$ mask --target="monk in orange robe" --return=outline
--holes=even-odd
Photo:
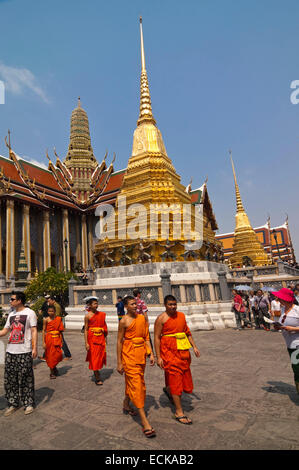
[[[164,302],[166,311],[157,317],[154,330],[155,346],[158,366],[165,371],[165,383],[166,387],[162,389],[175,407],[175,417],[177,421],[183,424],[192,424],[192,420],[185,416],[181,404],[181,396],[183,391],[186,393],[192,393],[193,389],[193,383],[190,369],[191,357],[189,350],[192,346],[196,357],[200,357],[200,353],[195,344],[183,313],[177,311],[177,303],[174,296],[170,295],[165,297]]]
[[[95,385],[103,385],[100,376],[99,370],[103,368],[103,365],[106,365],[106,338],[108,331],[105,319],[106,315],[104,312],[98,311],[98,302],[97,297],[87,297],[88,312],[85,316],[84,325],[84,330],[85,344],[87,352],[86,361],[89,361],[89,369],[94,371],[95,381]]]
[[[50,378],[55,379],[58,374],[57,365],[62,359],[62,335],[61,333],[64,329],[61,316],[56,316],[55,306],[48,306],[48,312],[49,316],[43,319],[43,345],[45,352],[45,359],[50,370]]]
[[[142,429],[146,437],[155,437],[156,433],[150,424],[145,414],[144,407],[146,392],[144,377],[146,362],[146,356],[150,355],[150,363],[152,367],[155,363],[154,357],[149,338],[149,331],[148,324],[145,319],[144,315],[137,314],[137,306],[136,299],[131,296],[126,296],[123,300],[125,308],[127,309],[127,314],[123,316],[119,323],[117,346],[118,371],[121,375],[125,374],[125,398],[123,404],[123,412],[132,416],[137,414],[130,405],[130,401],[137,407],[142,424]]]

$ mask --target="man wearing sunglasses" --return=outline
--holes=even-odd
[[[25,306],[26,298],[24,292],[13,292],[10,299],[10,303],[12,310],[9,314],[4,328],[0,333],[0,337],[4,336],[9,333],[8,343],[6,351],[4,380],[5,388],[5,395],[8,403],[8,407],[5,412],[4,417],[13,414],[19,407],[21,401],[25,409],[25,415],[31,414],[34,410],[34,384],[33,361],[37,356],[37,319],[34,311]]]

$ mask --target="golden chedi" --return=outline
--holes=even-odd
[[[233,253],[229,259],[232,268],[241,267],[248,262],[254,266],[266,265],[270,264],[269,258],[258,239],[256,234],[251,225],[248,217],[243,206],[237,182],[233,160],[231,156],[231,161],[235,185],[236,200],[237,210],[235,218],[236,220],[236,225],[234,235]]]
[[[117,263],[126,264],[126,255],[136,262],[146,262],[150,261],[159,262],[163,260],[172,261],[183,261],[182,253],[186,252],[184,244],[188,239],[195,240],[195,213],[199,208],[192,205],[190,194],[180,182],[180,178],[167,154],[161,133],[157,126],[153,115],[145,61],[142,24],[142,19],[140,19],[141,55],[140,106],[139,116],[134,134],[132,152],[116,205],[115,232],[118,236],[113,239],[111,231],[107,230],[107,237],[96,244],[95,252],[99,259],[106,249],[106,260],[109,252]],[[203,237],[200,233],[196,236],[207,240],[220,250],[221,244],[215,240],[215,235],[205,215]],[[184,230],[183,215],[184,205],[189,206],[190,214],[190,231]],[[119,215],[126,209],[121,205],[124,200],[127,210],[127,216],[124,225],[119,222]],[[198,252],[198,259],[205,259],[204,254],[207,246],[203,247]],[[169,230],[167,234],[165,221],[169,217]],[[133,239],[128,234],[135,236],[134,227],[140,235]],[[138,227],[136,227],[136,213],[138,217]]]

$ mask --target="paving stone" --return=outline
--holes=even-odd
[[[125,388],[124,378],[116,372],[116,333],[110,333],[107,348],[107,366],[102,373],[104,385],[100,387],[95,385],[92,372],[85,361],[86,355],[83,336],[79,331],[65,331],[65,337],[73,357],[73,361],[62,361],[58,367],[61,375],[55,380],[50,380],[47,364],[35,359],[36,408],[33,414],[25,416],[22,408],[10,417],[2,416],[6,405],[3,388],[3,366],[0,366],[0,411],[0,424],[2,431],[0,449],[83,449],[171,450],[212,449],[225,450],[264,449],[299,450],[299,397],[295,390],[289,357],[282,337],[276,333],[252,330],[238,331],[228,329],[194,332],[193,336],[202,356],[198,359],[192,354],[192,370],[194,385],[194,393],[190,395],[183,394],[182,400],[184,412],[193,419],[193,425],[187,426],[174,421],[174,409],[163,392],[164,374],[158,367],[147,366],[145,376],[147,395],[145,407],[149,419],[157,433],[157,438],[149,440],[144,437],[138,417],[125,416],[122,412],[122,403]],[[41,337],[39,333],[39,352],[41,352]]]

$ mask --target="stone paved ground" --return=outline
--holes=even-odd
[[[121,414],[124,379],[116,371],[116,333],[110,334],[108,342],[108,363],[103,375],[105,381],[103,387],[96,387],[86,363],[83,336],[80,332],[66,332],[65,336],[73,355],[73,360],[61,362],[59,369],[61,375],[55,380],[50,380],[47,365],[43,362],[35,361],[36,394],[37,408],[33,414],[24,417],[22,408],[13,415],[5,418],[2,410],[0,416],[1,436],[0,449],[149,449],[185,450],[197,449],[299,449],[299,397],[295,391],[289,357],[280,333],[250,330],[239,332],[231,329],[195,332],[194,337],[202,355],[197,360],[192,353],[192,370],[194,381],[194,394],[183,398],[184,410],[194,421],[193,426],[184,426],[174,421],[171,406],[162,391],[163,375],[158,367],[147,367],[146,377],[147,391],[146,409],[151,422],[157,433],[157,438],[149,440],[144,437],[137,419]],[[0,366],[0,410],[6,407],[3,388],[3,366]]]

